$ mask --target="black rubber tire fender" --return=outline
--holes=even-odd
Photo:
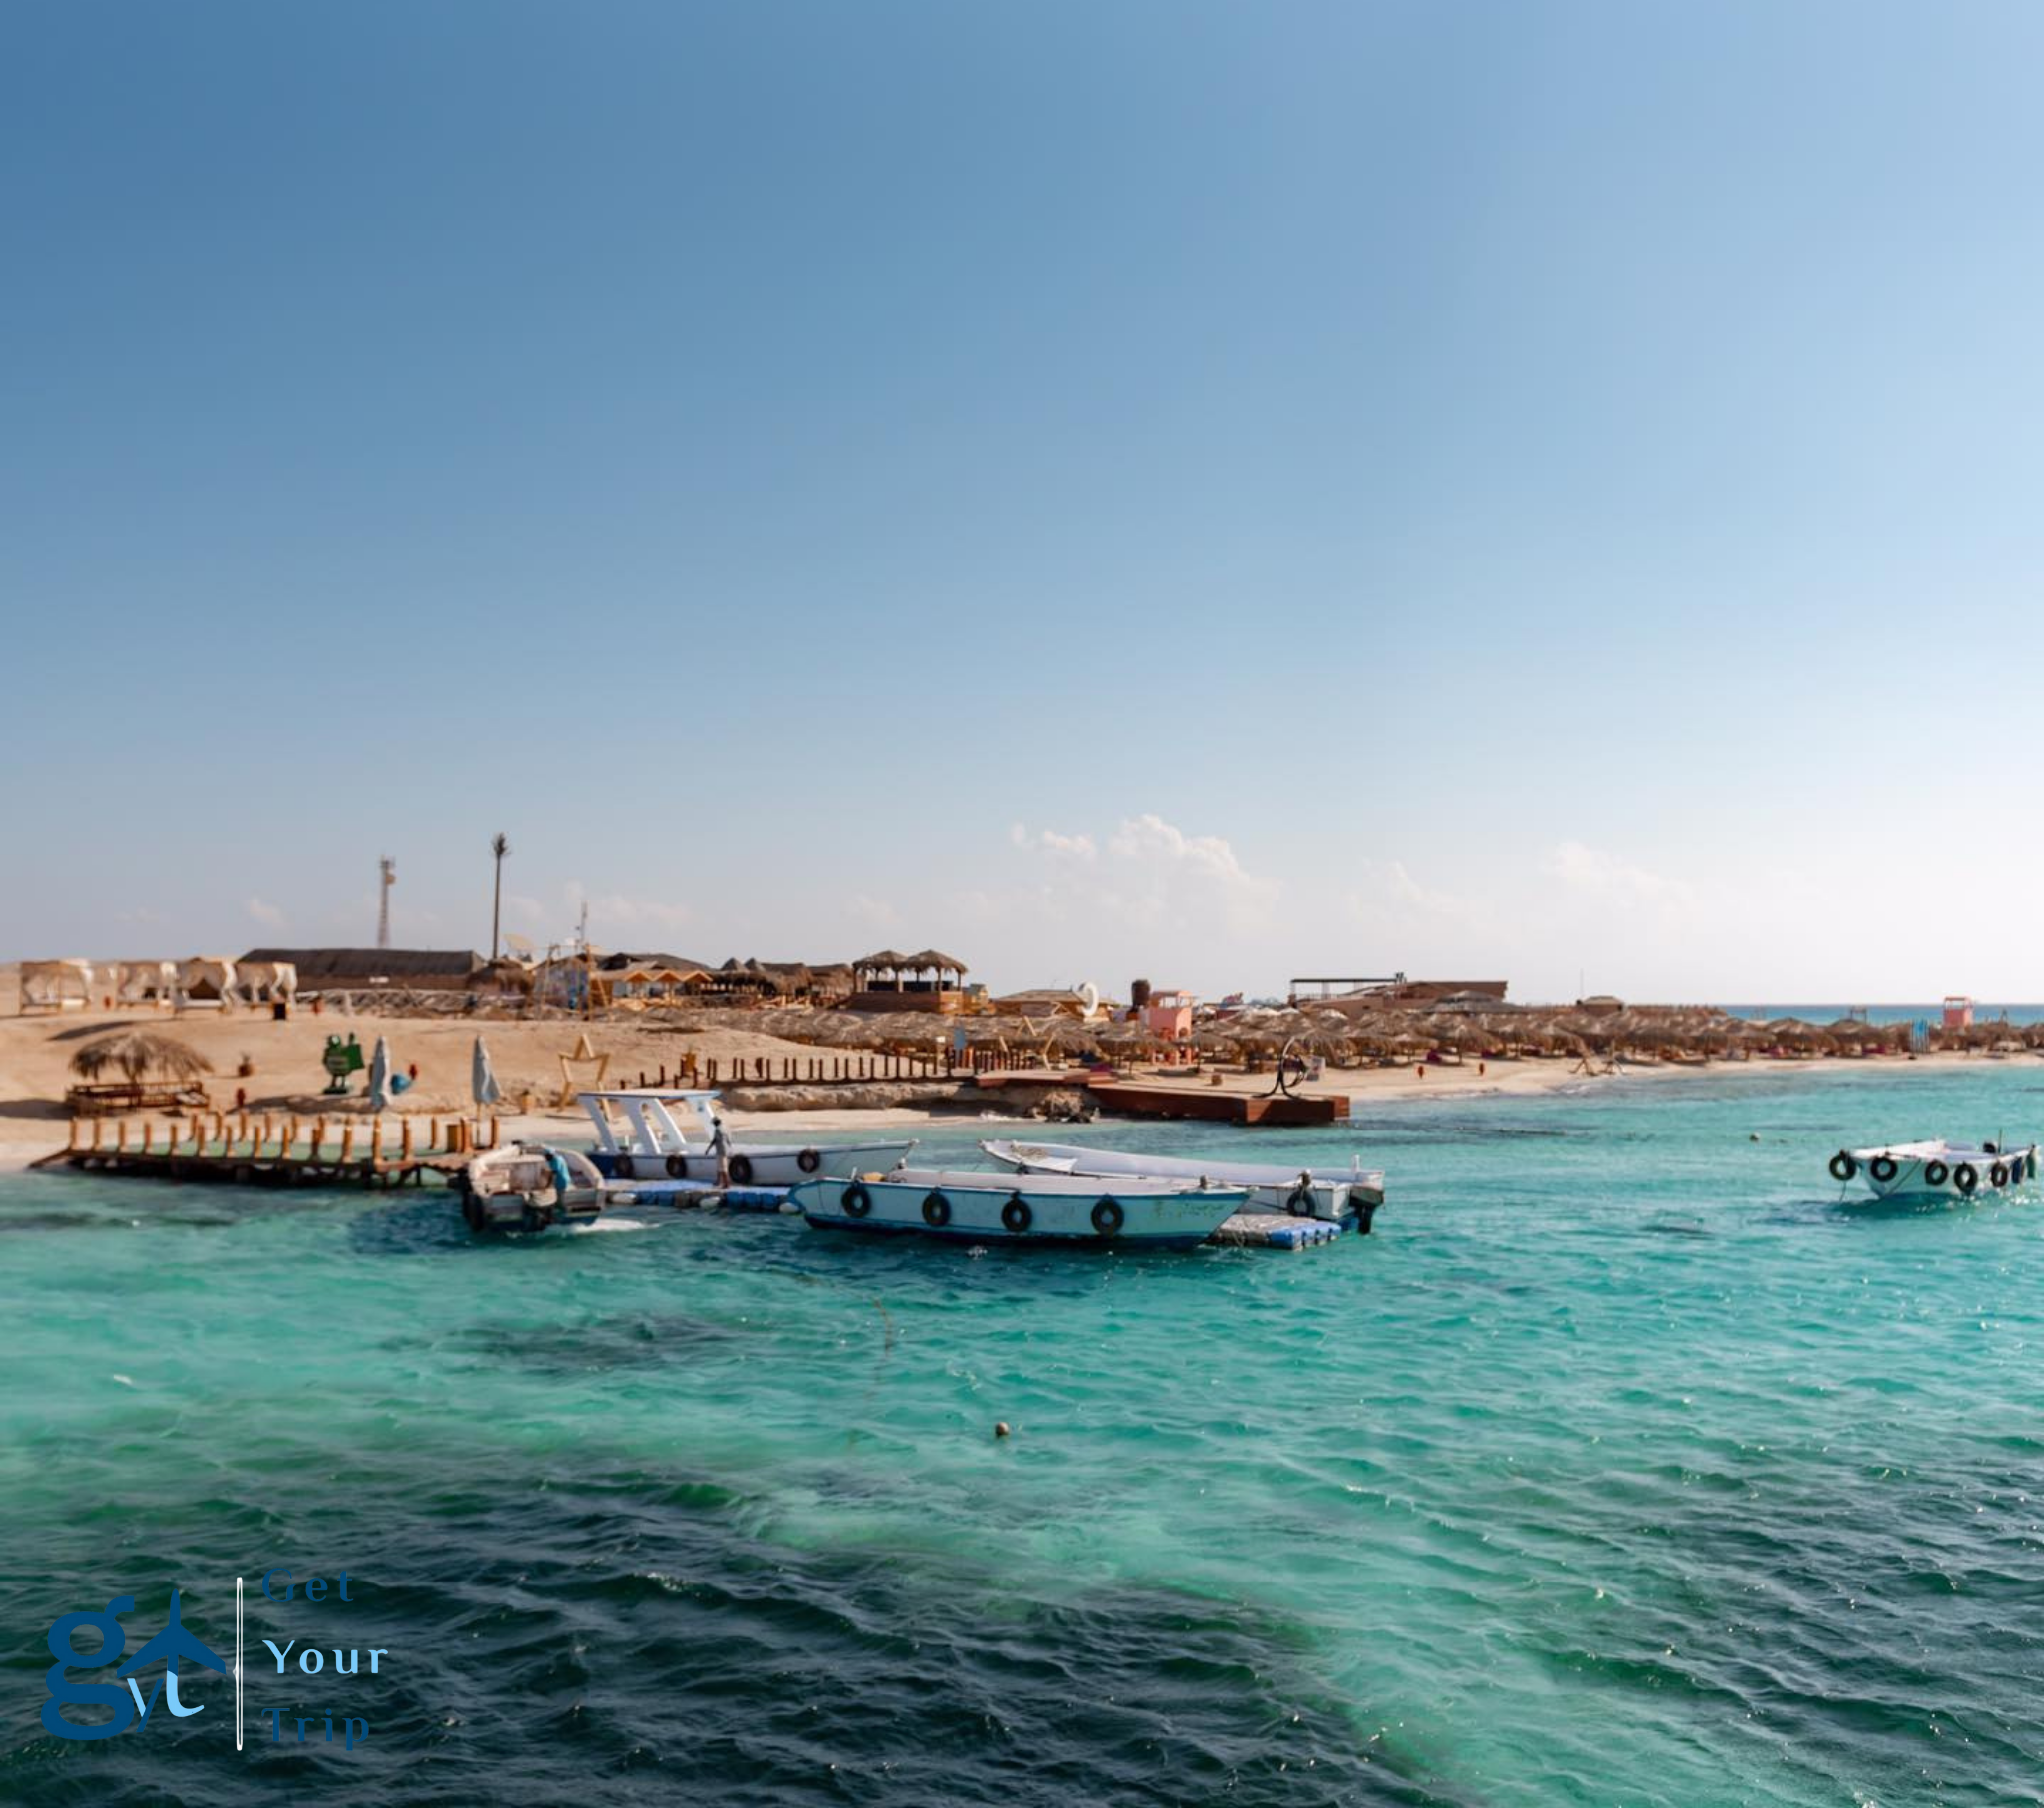
[[[728,1163],[728,1167],[731,1183],[736,1186],[751,1186],[754,1176],[754,1169],[750,1158],[742,1153],[731,1157]]]
[[[1899,1174],[1899,1164],[1890,1154],[1884,1153],[1873,1158],[1869,1165],[1869,1173],[1876,1182],[1883,1184],[1891,1183]]]
[[[872,1209],[871,1195],[863,1184],[853,1183],[841,1194],[840,1205],[845,1215],[855,1219],[862,1219],[868,1216]]]
[[[1110,1195],[1103,1195],[1093,1206],[1090,1215],[1091,1224],[1096,1233],[1103,1237],[1113,1237],[1119,1233],[1125,1222],[1125,1212],[1119,1202]]]
[[[636,1167],[632,1155],[620,1153],[614,1159],[614,1177],[628,1181],[636,1178]]]
[[[931,1190],[922,1201],[921,1212],[924,1222],[932,1228],[943,1228],[951,1222],[952,1206],[947,1196],[940,1190]]]
[[[1003,1228],[1012,1234],[1021,1235],[1029,1231],[1033,1222],[1033,1213],[1026,1199],[1017,1190],[1002,1204],[1000,1216]]]
[[[2009,1170],[2006,1164],[1997,1160],[1990,1168],[1989,1176],[1991,1185],[1998,1189],[2006,1186],[2009,1178]]]
[[[1969,1163],[1960,1163],[1953,1171],[1953,1182],[1962,1194],[1971,1195],[1977,1188],[1979,1176],[1976,1169]]]
[[[1295,1217],[1310,1217],[1314,1215],[1314,1196],[1310,1184],[1302,1180],[1286,1197],[1285,1208],[1288,1214]]]
[[[1923,1178],[1926,1185],[1942,1188],[1950,1177],[1950,1169],[1947,1164],[1933,1157],[1924,1164]]]
[[[1858,1163],[1848,1151],[1842,1149],[1831,1158],[1829,1169],[1832,1177],[1841,1183],[1849,1183],[1858,1173]]]
[[[812,1148],[806,1148],[797,1153],[796,1162],[799,1171],[806,1175],[813,1175],[820,1169],[821,1159],[819,1152]]]

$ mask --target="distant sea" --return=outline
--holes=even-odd
[[[274,1195],[31,1175],[0,1179],[0,1682],[9,1703],[0,1796],[6,1803],[702,1804],[1639,1805],[2028,1804],[2044,1771],[2044,1200],[2034,1191],[1931,1211],[1850,1206],[1823,1169],[1836,1147],[1907,1135],[2044,1133],[2044,1064],[2014,1062],[1606,1080],[1558,1097],[1403,1101],[1336,1132],[1098,1125],[1067,1133],[1111,1144],[1388,1167],[1378,1233],[1302,1254],[1066,1255],[858,1241],[783,1218],[647,1214],[660,1227],[479,1243],[445,1195]],[[235,1752],[222,1682],[187,1668],[185,1698],[209,1711],[80,1745],[39,1729],[53,1618],[131,1592],[138,1639],[181,1586],[186,1627],[231,1638],[235,1575],[251,1578],[248,1749]],[[376,1677],[278,1676],[261,1639],[385,1651]],[[351,1604],[272,1606],[254,1587],[266,1566],[351,1577]],[[363,1715],[371,1736],[354,1754],[319,1737],[322,1712]],[[313,1716],[311,1744],[274,1743],[269,1708]],[[930,1153],[971,1161],[976,1123],[936,1133]]]

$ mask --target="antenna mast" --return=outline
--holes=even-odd
[[[386,950],[390,945],[389,894],[395,880],[394,857],[382,856],[379,863],[380,883],[376,947]]]

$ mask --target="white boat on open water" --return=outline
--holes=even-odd
[[[590,1157],[605,1177],[625,1182],[717,1184],[719,1162],[710,1147],[717,1123],[712,1107],[719,1094],[712,1090],[621,1089],[577,1094],[596,1130],[597,1144]],[[814,1177],[850,1177],[899,1165],[916,1145],[915,1139],[816,1144],[800,1147],[783,1144],[731,1143],[727,1163],[731,1185],[741,1188],[787,1187]]]
[[[1242,1188],[1203,1187],[1194,1182],[1128,1178],[1110,1182],[1075,1176],[1032,1176],[1012,1181],[988,1172],[899,1169],[878,1180],[816,1179],[796,1187],[790,1196],[812,1227],[877,1233],[916,1234],[981,1243],[1026,1243],[1108,1248],[1190,1249],[1208,1240],[1248,1199]]]
[[[1991,1142],[1963,1144],[1937,1139],[1841,1150],[1830,1159],[1829,1174],[1845,1187],[1862,1182],[1876,1201],[1973,1197],[1979,1191],[1998,1191],[2036,1179],[2039,1157],[2037,1144],[2010,1148]]]
[[[589,1158],[577,1152],[535,1142],[516,1142],[476,1155],[455,1178],[465,1222],[477,1233],[496,1231],[535,1232],[556,1225],[592,1221],[604,1211],[607,1200],[603,1176]]]
[[[983,1141],[980,1146],[996,1161],[1027,1174],[1057,1174],[1116,1180],[1126,1176],[1185,1181],[1205,1181],[1212,1185],[1244,1188],[1253,1208],[1339,1221],[1353,1213],[1359,1232],[1368,1233],[1374,1212],[1384,1203],[1384,1171],[1355,1167],[1346,1173],[1218,1159],[1165,1156],[1072,1145],[1046,1144],[1007,1139]]]

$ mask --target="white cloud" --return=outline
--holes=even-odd
[[[1620,906],[1651,905],[1686,905],[1694,901],[1693,889],[1683,881],[1658,874],[1623,857],[1571,839],[1551,850],[1543,869],[1573,891]]]
[[[1229,884],[1263,885],[1245,872],[1229,841],[1217,836],[1190,836],[1153,813],[1127,819],[1121,824],[1108,844],[1110,853],[1120,859],[1171,866],[1185,866]]]
[[[589,894],[579,880],[570,880],[563,889],[570,917],[578,915],[586,901],[592,930],[649,928],[671,931],[685,927],[695,921],[695,914],[687,904],[617,893]]]
[[[853,894],[845,899],[843,905],[846,914],[865,926],[876,929],[890,929],[900,926],[901,912],[891,902],[864,894]]]
[[[1364,884],[1346,896],[1347,907],[1356,918],[1376,928],[1423,923],[1453,926],[1464,930],[1489,929],[1492,914],[1476,902],[1421,883],[1401,860],[1364,862]]]
[[[1278,882],[1248,872],[1229,841],[1219,836],[1190,834],[1153,812],[1125,818],[1103,841],[1090,834],[1013,827],[1012,844],[1041,861],[1045,871],[1026,903],[1033,914],[1053,919],[1072,914],[1111,918],[1137,930],[1221,931],[1232,937],[1245,937],[1268,924],[1281,890]]]
[[[1033,834],[1018,822],[1010,830],[1010,841],[1019,848],[1084,862],[1092,862],[1097,858],[1098,848],[1093,838],[1087,834],[1067,835],[1046,828]]]
[[[281,909],[259,897],[250,897],[245,904],[249,916],[266,928],[279,929],[283,927],[286,919]]]

